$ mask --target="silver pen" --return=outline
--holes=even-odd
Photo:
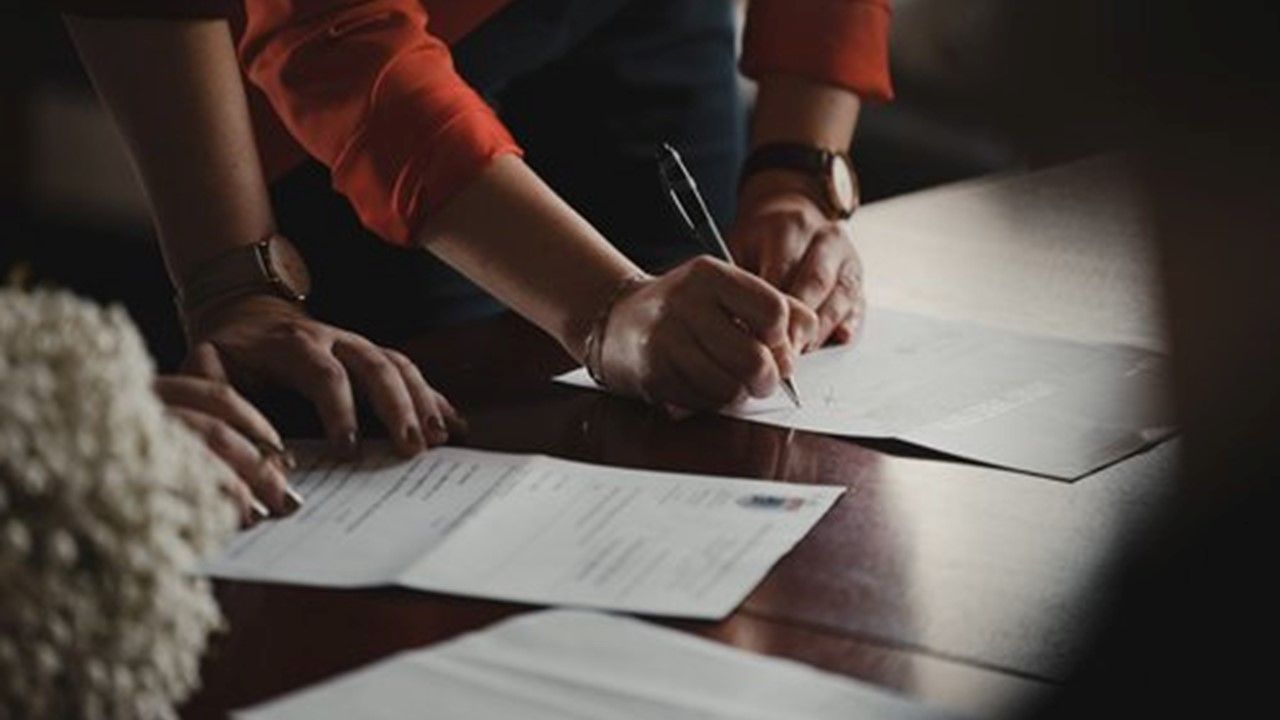
[[[660,176],[669,196],[693,237],[711,254],[732,265],[736,264],[698,189],[695,181],[676,150],[670,144],[664,143],[657,149]],[[791,377],[782,379],[782,388],[797,408],[802,406]]]

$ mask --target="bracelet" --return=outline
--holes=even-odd
[[[613,309],[620,300],[642,282],[649,280],[650,276],[644,273],[637,273],[619,282],[593,320],[584,343],[584,356],[583,363],[592,379],[600,386],[607,388],[608,384],[604,377],[602,364],[604,340]]]

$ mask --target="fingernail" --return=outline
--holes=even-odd
[[[270,517],[271,514],[269,510],[261,501],[256,498],[252,498],[250,502],[250,506],[253,514],[256,520],[264,520]]]
[[[297,462],[292,453],[282,446],[264,438],[251,438],[263,459],[277,460],[285,469],[292,470],[297,467]]]
[[[348,458],[353,458],[357,455],[359,447],[359,441],[356,431],[352,430],[346,432],[341,439],[341,449],[344,455]]]
[[[305,503],[305,498],[295,489],[291,485],[286,485],[284,490],[285,500],[285,514],[291,514],[301,508]]]
[[[428,419],[427,424],[433,442],[440,443],[447,441],[448,437],[448,432],[442,420],[437,416],[433,416]]]
[[[411,424],[403,430],[403,438],[406,445],[416,450],[422,449],[423,444],[423,439],[422,434],[419,428],[416,424]]]

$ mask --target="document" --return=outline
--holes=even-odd
[[[761,423],[849,437],[894,438],[969,459],[1066,480],[1074,479],[1144,448],[1172,434],[1172,416],[1164,404],[1167,370],[1162,354],[1120,345],[1097,345],[1036,336],[876,307],[870,310],[855,346],[823,349],[801,357],[792,376],[803,404],[798,410],[781,393],[725,410],[723,414]],[[596,387],[583,369],[559,377],[562,382],[585,387]]]
[[[575,610],[550,610],[525,614],[429,648],[404,652],[321,684],[235,714],[239,720],[316,720],[356,718],[520,718],[524,720],[849,720],[937,720],[953,716],[862,682],[824,672],[796,662],[768,657],[633,619]]]
[[[384,447],[368,453],[359,463],[346,465],[324,460],[314,446],[298,447],[303,464],[293,481],[308,502],[292,517],[263,523],[240,534],[206,570],[213,577],[333,587],[355,587],[394,584],[416,589],[528,603],[592,607],[695,618],[720,618],[730,613],[783,555],[805,535],[845,490],[839,486],[798,484],[612,468],[552,458],[440,447],[406,461],[395,457]]]

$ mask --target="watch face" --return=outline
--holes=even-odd
[[[311,280],[305,262],[294,246],[280,235],[274,235],[266,241],[266,256],[273,279],[280,285],[280,289],[293,296],[293,299],[300,301],[305,299],[310,292]]]
[[[844,154],[833,154],[831,160],[829,172],[829,190],[832,202],[841,217],[849,217],[856,208],[859,200],[859,192],[856,178],[847,158]]]

